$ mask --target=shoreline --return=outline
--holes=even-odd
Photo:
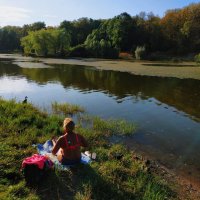
[[[41,181],[40,186],[34,192],[30,187],[26,187],[26,183],[21,175],[19,169],[24,158],[34,154],[37,150],[31,145],[37,143],[43,143],[54,135],[60,135],[59,127],[63,120],[63,115],[56,115],[56,109],[54,115],[49,115],[39,110],[31,104],[18,103],[14,100],[8,101],[1,99],[1,117],[2,115],[1,123],[6,122],[0,132],[4,139],[0,146],[7,150],[2,151],[1,159],[4,184],[0,183],[3,189],[0,195],[3,200],[11,196],[16,199],[27,199],[32,196],[38,199],[43,196],[42,200],[50,197],[54,200],[59,195],[62,199],[69,195],[76,197],[84,190],[83,197],[91,196],[98,197],[98,199],[110,198],[115,199],[171,199],[171,197],[177,197],[176,190],[160,177],[148,171],[148,163],[143,160],[136,159],[135,155],[127,149],[122,144],[109,145],[109,138],[112,134],[125,136],[131,134],[135,131],[135,125],[122,121],[106,121],[100,118],[91,117],[83,116],[77,123],[76,131],[81,133],[91,145],[90,152],[97,152],[97,160],[89,165],[85,165],[77,166],[76,174],[69,171],[56,173],[50,173],[45,182]],[[15,119],[14,131],[6,131],[13,123]],[[78,114],[77,109],[72,112]],[[116,124],[120,125],[116,130]],[[60,111],[65,112],[62,108]],[[12,151],[13,147],[16,151]],[[13,137],[17,135],[19,137]],[[88,190],[88,184],[90,189]]]
[[[141,160],[146,163],[148,163],[147,165],[149,172],[155,174],[153,175],[159,176],[164,180],[168,182],[171,185],[175,187],[175,192],[177,192],[177,195],[178,199],[182,199],[195,200],[200,199],[200,183],[196,180],[192,179],[184,172],[177,171],[177,169],[170,168],[156,159],[156,158],[149,154],[145,151],[141,149],[133,150],[133,155],[135,155],[135,158]]]
[[[25,57],[21,55],[17,54],[0,54],[0,59],[9,59],[19,63],[30,62],[35,62],[45,64],[47,65],[60,64],[83,66],[88,66],[93,67],[99,70],[109,70],[123,72],[127,72],[136,75],[146,76],[163,77],[173,78],[188,79],[195,79],[200,80],[200,67],[194,62],[181,62],[179,63],[159,61],[146,61],[118,60],[94,59],[96,58],[79,58],[75,59],[69,58],[65,59],[47,58],[39,58]]]
[[[177,194],[177,199],[192,200],[196,200],[200,199],[200,184],[199,177],[195,176],[195,174],[199,173],[197,169],[198,168],[190,168],[192,173],[188,173],[188,168],[182,167],[184,168],[177,168],[173,166],[173,162],[176,162],[172,160],[171,159],[172,163],[170,164],[171,163],[164,161],[167,159],[165,155],[157,154],[153,149],[136,142],[136,141],[131,140],[131,143],[124,141],[122,141],[122,145],[123,143],[133,154],[137,159],[142,161],[146,164],[149,171],[149,172],[161,177],[161,178],[174,188],[174,190]]]

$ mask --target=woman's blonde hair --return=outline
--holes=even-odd
[[[73,130],[75,126],[75,124],[71,118],[65,118],[63,122],[63,128],[65,129],[67,127],[71,130]]]

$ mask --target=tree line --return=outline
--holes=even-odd
[[[45,56],[72,56],[91,57],[114,58],[118,57],[119,52],[127,52],[131,53],[136,52],[139,58],[143,56],[153,55],[157,53],[180,55],[200,52],[200,3],[195,4],[190,4],[189,6],[179,9],[168,10],[162,18],[151,13],[142,12],[135,16],[131,16],[127,13],[123,13],[110,19],[104,19],[96,20],[85,18],[81,18],[77,20],[71,21],[66,20],[60,23],[60,25],[56,27],[47,27],[44,22],[38,22],[21,27],[13,26],[7,26],[0,28],[0,52],[4,52],[23,51],[26,55]]]

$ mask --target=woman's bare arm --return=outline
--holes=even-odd
[[[55,155],[56,155],[56,154],[60,148],[60,146],[61,138],[59,138],[55,144],[54,148],[53,146],[52,154]]]

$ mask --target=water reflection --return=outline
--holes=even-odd
[[[58,82],[62,84],[64,88],[72,87],[86,93],[90,92],[99,91],[103,92],[112,97],[119,103],[123,102],[127,97],[131,97],[134,103],[148,98],[150,103],[152,98],[158,100],[157,105],[161,104],[160,102],[166,104],[165,108],[168,109],[168,105],[174,107],[178,110],[183,112],[198,120],[200,117],[200,81],[196,80],[184,80],[173,78],[145,77],[147,76],[134,76],[128,73],[123,73],[111,71],[99,71],[89,67],[85,67],[65,65],[54,65],[54,68],[39,68],[35,69],[21,68],[16,65],[9,63],[4,63],[0,62],[0,76],[6,75],[11,76],[26,77],[29,81],[33,81],[40,85],[44,85],[49,82],[54,83]]]
[[[9,77],[3,76],[4,77],[0,77],[0,91],[2,91],[6,94],[7,93],[22,93],[20,92],[26,93],[34,90],[35,89],[31,87],[28,83],[26,79],[22,78]]]

